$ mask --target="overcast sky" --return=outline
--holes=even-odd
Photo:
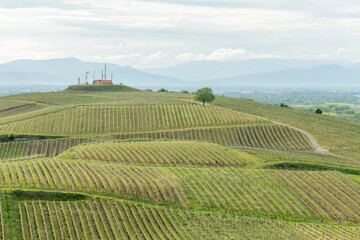
[[[141,68],[159,67],[178,64],[194,60],[220,60],[225,61],[255,58],[267,58],[326,59],[337,60],[360,61],[360,0],[214,0],[105,0],[0,0],[0,64],[16,59],[41,59],[73,57],[86,61],[109,62]]]

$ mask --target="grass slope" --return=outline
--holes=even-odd
[[[252,114],[291,125],[309,132],[314,136],[321,146],[337,154],[359,159],[360,155],[360,123],[323,115],[316,114],[288,108],[283,108],[278,106],[256,102],[253,100],[247,99],[233,98],[217,97],[214,103],[221,106],[230,108],[236,111],[246,112],[247,113]]]
[[[90,84],[88,85],[72,85],[68,87],[63,91],[66,92],[138,92],[142,91],[142,90],[134,88],[124,85],[94,85]]]
[[[360,212],[359,146],[359,126],[355,123],[254,102],[249,100],[217,97],[215,106],[202,107],[192,103],[192,94],[133,92],[102,92],[81,90],[55,93],[21,94],[0,98],[0,102],[14,101],[41,104],[45,108],[13,116],[0,117],[0,127],[4,133],[27,133],[42,136],[78,136],[74,138],[19,141],[0,144],[0,239],[240,239],[359,239]],[[321,144],[331,151],[326,154],[314,153],[308,139],[299,131],[256,117],[257,115],[294,126],[312,133]]]

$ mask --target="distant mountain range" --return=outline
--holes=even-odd
[[[321,87],[360,87],[360,64],[354,64],[334,61],[278,59],[253,59],[248,60],[228,62],[220,61],[196,61],[165,68],[137,70],[129,66],[121,66],[114,64],[107,64],[107,79],[111,79],[111,73],[116,84],[121,83],[136,87],[198,87],[202,86],[219,87]],[[75,58],[65,58],[63,59],[41,60],[17,60],[4,64],[0,64],[0,85],[59,85],[76,84],[79,76],[83,84],[85,80],[85,72],[89,70],[88,80],[91,84],[93,79],[101,79],[101,72],[104,68],[104,63],[84,62]]]
[[[203,81],[211,79],[226,78],[236,76],[281,71],[294,68],[299,69],[307,69],[324,65],[345,64],[340,62],[319,60],[305,60],[283,59],[249,59],[251,60],[233,61],[195,61],[186,63],[171,67],[154,69],[146,69],[142,70],[150,73],[168,76],[188,81]]]
[[[253,74],[208,80],[201,83],[211,86],[232,86],[271,87],[299,87],[303,88],[312,87],[320,88],[337,87],[360,87],[360,71],[350,69],[337,65],[328,65],[324,66],[321,66],[308,69],[289,69],[281,71]]]
[[[29,85],[40,85],[44,84],[49,85],[59,84],[57,85],[76,84],[78,81],[78,77],[80,77],[83,84],[85,81],[85,72],[89,70],[88,81],[91,84],[95,74],[95,79],[101,79],[101,71],[104,70],[104,63],[84,62],[75,58],[65,58],[63,59],[39,60],[17,60],[4,64],[0,64],[0,84],[13,85],[18,85],[22,84]],[[115,64],[107,64],[107,79],[110,79],[112,74],[115,83],[119,84],[120,83],[133,86],[152,86],[175,85],[181,85],[181,81],[174,78],[140,71],[128,66],[123,67]]]

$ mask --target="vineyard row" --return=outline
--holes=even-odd
[[[156,142],[141,142],[117,143],[111,142],[81,146],[76,149],[76,154],[79,158],[106,161],[114,161],[127,164],[156,165],[189,165],[212,166],[242,166],[241,162],[232,154],[228,152],[229,150],[208,143],[192,142],[170,141],[160,141]]]
[[[119,134],[114,136],[117,139],[123,140],[132,139],[168,139],[182,141],[202,141],[216,143],[225,146],[238,146],[257,147],[275,149],[302,150],[311,150],[313,147],[306,136],[302,133],[289,127],[280,125],[266,125],[262,126],[232,127],[210,128],[189,129],[168,131]]]
[[[203,107],[196,105],[160,105],[138,106],[98,106],[82,107],[78,107],[38,117],[16,121],[0,126],[0,131],[7,133],[44,134],[53,135],[62,135],[73,136],[95,134],[111,134],[133,132],[156,131],[165,129],[184,128],[203,126],[245,125],[253,125],[270,123],[269,121],[246,114],[230,110],[225,108],[211,107]]]
[[[3,143],[0,143],[0,160],[16,160],[29,158],[42,157],[51,158],[57,156],[61,154],[70,148],[76,146],[80,144],[85,144],[90,143],[99,142],[99,140],[86,138],[70,138],[68,139],[42,140],[40,141],[19,141]]]
[[[326,225],[298,223],[289,223],[279,220],[272,220],[263,218],[249,217],[241,218],[237,216],[175,210],[170,208],[154,207],[105,199],[94,199],[94,200],[75,202],[45,202],[35,201],[18,203],[19,214],[23,239],[133,239],[261,239],[329,239],[349,240],[358,239],[360,232],[360,227]]]
[[[111,164],[91,164],[79,161],[32,160],[7,163],[0,164],[1,168],[0,175],[0,187],[13,187],[62,190],[77,191],[92,193],[109,193],[127,198],[144,200],[161,203],[170,204],[179,204],[186,208],[189,204],[179,185],[159,169],[155,169],[118,166]]]

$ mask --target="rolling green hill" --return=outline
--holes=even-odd
[[[0,132],[8,142],[0,142],[0,238],[5,239],[342,239],[360,239],[360,123],[288,109],[244,99],[217,97],[215,103],[202,106],[193,101],[193,95],[176,93],[157,93],[134,91],[124,85],[121,91],[103,90],[99,91],[85,90],[81,86],[70,86],[65,92],[20,94],[0,98],[0,111],[29,105],[38,107],[0,116]],[[328,151],[317,151],[316,141]]]
[[[68,87],[63,91],[66,92],[138,92],[142,90],[134,88],[124,85],[94,85],[90,84],[88,85],[72,85]]]

